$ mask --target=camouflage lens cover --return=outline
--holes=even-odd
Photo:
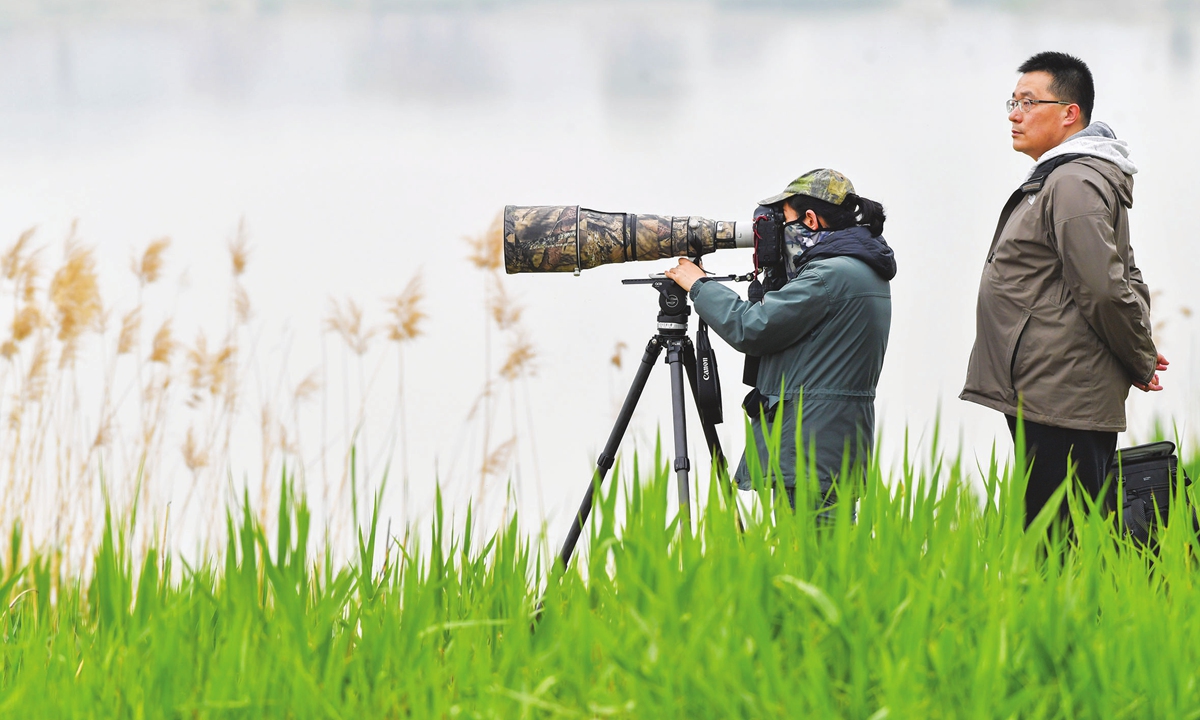
[[[506,271],[511,274],[525,272],[571,272],[607,264],[690,255],[697,256],[719,249],[735,247],[736,223],[710,220],[704,218],[608,213],[572,206],[507,206],[505,210],[503,243]]]
[[[504,214],[503,245],[506,272],[510,274],[526,272],[570,272],[578,268],[578,206],[534,206],[530,207],[506,206]]]

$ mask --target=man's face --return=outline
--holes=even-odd
[[[1007,116],[1012,124],[1011,131],[1013,149],[1028,155],[1036,161],[1046,152],[1055,147],[1079,129],[1080,111],[1077,105],[1036,104],[1026,113],[1018,106]],[[1026,98],[1037,100],[1061,100],[1049,90],[1054,77],[1043,70],[1022,74],[1011,97],[1015,100]]]

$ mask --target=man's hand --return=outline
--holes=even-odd
[[[1159,377],[1157,373],[1168,370],[1169,361],[1160,353],[1157,356],[1156,372],[1149,382],[1145,384],[1137,382],[1132,383],[1134,387],[1138,388],[1144,392],[1156,391],[1160,391],[1164,388],[1159,384]]]
[[[683,289],[688,292],[697,279],[705,276],[705,272],[688,258],[680,258],[677,266],[669,269],[664,272],[665,276],[673,281]]]

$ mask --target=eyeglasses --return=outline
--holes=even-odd
[[[1006,108],[1008,113],[1012,113],[1018,106],[1024,114],[1030,112],[1035,104],[1051,104],[1068,105],[1075,104],[1067,101],[1039,100],[1027,98],[1023,98],[1019,100],[1015,99],[1010,99],[1006,101]]]

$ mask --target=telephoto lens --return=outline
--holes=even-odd
[[[607,264],[685,256],[697,257],[721,249],[753,246],[752,224],[712,220],[695,216],[681,217],[602,212],[575,206],[506,206],[504,213],[504,235],[503,242],[506,272],[510,274],[534,272],[575,272]]]

